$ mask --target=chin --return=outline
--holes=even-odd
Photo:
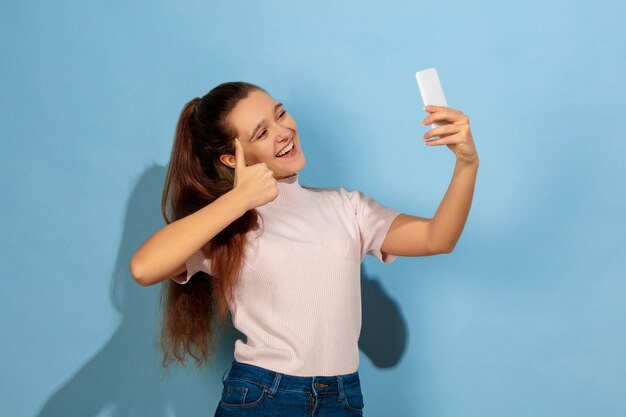
[[[281,173],[278,177],[284,178],[295,175],[296,174],[304,168],[305,164],[305,162],[301,163],[303,164],[299,164],[299,166],[295,167],[290,171]]]
[[[301,155],[301,158],[302,162],[298,164],[298,166],[294,168],[294,172],[298,172],[304,168],[306,164],[306,160],[304,156],[305,155]]]

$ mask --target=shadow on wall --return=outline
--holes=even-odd
[[[376,368],[392,368],[398,364],[407,346],[407,331],[406,322],[397,303],[389,297],[381,285],[381,281],[367,274],[363,263],[361,266],[362,325],[359,343],[359,348],[372,362]]]
[[[219,402],[222,389],[222,376],[232,362],[235,339],[246,337],[234,328],[229,319],[227,328],[221,328],[215,362],[199,372],[191,360],[185,367],[171,365],[167,376],[161,368],[161,356],[158,344],[160,312],[159,304],[160,286],[142,287],[135,282],[129,273],[128,264],[133,253],[153,233],[164,225],[160,210],[160,202],[165,173],[165,167],[154,165],[143,174],[132,191],[128,204],[121,244],[113,271],[111,290],[112,302],[122,318],[120,325],[111,338],[73,377],[58,389],[44,405],[38,417],[141,416],[184,416],[189,417],[210,415]],[[406,327],[397,305],[387,297],[377,281],[367,278],[362,270],[363,322],[359,346],[377,367],[392,367],[398,362],[406,344]]]

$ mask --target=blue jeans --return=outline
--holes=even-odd
[[[284,374],[253,365],[233,360],[228,375],[224,374],[222,395],[214,417],[237,417],[244,416],[273,417],[354,416],[363,416],[364,404],[358,371],[348,374],[333,376],[321,376],[303,377]]]

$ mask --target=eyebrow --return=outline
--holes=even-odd
[[[264,119],[259,122],[250,135],[249,140],[250,142],[258,130],[267,120],[268,119]],[[284,105],[280,102],[275,105],[274,112]]]

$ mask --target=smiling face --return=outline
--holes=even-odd
[[[246,165],[251,165],[263,162],[274,172],[274,178],[278,180],[292,175],[303,168],[306,161],[301,149],[296,122],[286,110],[284,106],[263,91],[253,90],[247,97],[239,101],[227,117],[226,122],[235,128],[241,145],[244,151]],[[227,165],[233,167],[235,166],[235,155],[221,155],[220,160]],[[292,150],[285,155],[278,156],[284,149],[288,149],[293,146]]]

